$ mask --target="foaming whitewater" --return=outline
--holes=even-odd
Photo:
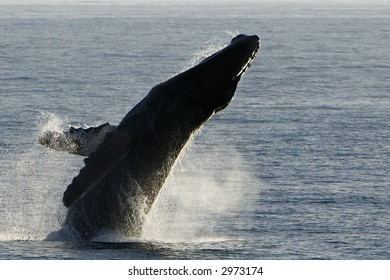
[[[33,134],[29,145],[21,150],[15,150],[8,154],[9,157],[7,161],[10,166],[6,166],[8,171],[2,179],[2,205],[0,232],[0,239],[5,240],[39,240],[44,239],[48,232],[59,227],[57,220],[60,209],[59,203],[66,175],[63,171],[68,169],[69,162],[64,154],[56,153],[47,149],[43,149],[36,141],[38,135]],[[60,130],[63,120],[55,115],[43,113],[37,120],[37,134],[44,130]]]
[[[197,136],[185,149],[156,200],[146,220],[143,230],[143,238],[150,241],[165,242],[205,242],[227,240],[231,238],[237,238],[237,236],[231,236],[225,230],[237,217],[241,217],[251,206],[250,197],[258,193],[259,185],[250,185],[255,179],[238,151],[234,147],[227,144],[222,147],[214,146],[197,145]]]

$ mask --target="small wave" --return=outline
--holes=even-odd
[[[243,238],[238,238],[234,236],[220,235],[222,236],[214,235],[206,235],[202,236],[195,236],[188,238],[163,238],[151,239],[147,238],[138,240],[138,242],[154,243],[163,244],[194,244],[213,243],[218,243],[231,241],[235,240],[240,240]]]
[[[19,76],[15,77],[4,77],[0,78],[1,81],[22,81],[33,80],[37,80],[39,79],[35,77],[23,76]]]
[[[91,242],[100,243],[143,243],[147,241],[138,238],[125,236],[119,233],[114,232],[107,230],[101,230],[96,236],[91,239]],[[47,241],[72,241],[76,242],[81,240],[77,236],[65,228],[49,233],[44,240]]]
[[[31,234],[22,233],[8,232],[4,232],[0,233],[0,240],[1,242],[8,241],[38,241],[42,239],[38,237]]]
[[[142,240],[141,240],[137,238],[133,238],[124,236],[118,233],[106,231],[104,231],[100,233],[90,241],[104,243],[142,243]]]

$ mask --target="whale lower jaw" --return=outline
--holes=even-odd
[[[239,81],[246,71],[250,68],[252,63],[255,58],[259,48],[259,46],[257,46],[257,48],[253,51],[251,55],[248,59],[246,63],[244,64],[242,68],[236,76],[234,76],[232,80],[235,81]]]

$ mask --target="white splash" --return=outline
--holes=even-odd
[[[40,135],[46,131],[50,131],[61,132],[63,131],[65,127],[64,126],[68,121],[67,117],[61,117],[53,113],[47,112],[41,112],[41,113],[38,117],[38,130],[39,128],[38,134]]]
[[[147,217],[142,236],[145,240],[174,243],[179,242],[207,242],[230,238],[223,228],[224,225],[235,224],[234,217],[251,203],[246,203],[253,194],[253,188],[248,186],[248,182],[253,182],[252,176],[245,166],[242,158],[234,147],[228,147],[229,151],[220,151],[216,148],[206,149],[195,146],[187,150],[185,157],[181,159],[179,164],[173,171],[159,195]],[[243,201],[246,205],[242,205]]]
[[[238,32],[225,31],[224,34],[218,34],[206,41],[203,46],[196,50],[193,55],[192,59],[189,61],[181,72],[195,66],[196,65],[209,56],[218,51],[226,46],[227,46],[226,37],[226,33],[230,37],[234,37],[237,32],[238,36]]]
[[[10,158],[11,166],[6,168],[10,170],[2,179],[2,205],[0,229],[0,238],[3,240],[41,240],[45,238],[48,233],[60,228],[58,221],[58,214],[61,208],[61,197],[64,187],[72,175],[73,168],[78,168],[76,163],[72,168],[69,167],[72,162],[71,156],[65,153],[59,153],[43,147],[38,144],[38,134],[47,130],[52,130],[60,131],[66,119],[50,113],[42,113],[37,120],[37,134],[32,135],[31,144],[29,144],[21,151],[16,151],[9,154]]]

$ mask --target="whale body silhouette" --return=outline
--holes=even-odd
[[[152,88],[148,95],[131,110],[116,127],[108,124],[87,130],[73,128],[62,136],[47,134],[39,140],[41,144],[54,148],[88,156],[85,160],[85,165],[64,192],[63,201],[64,205],[69,208],[63,227],[81,239],[89,240],[102,231],[111,231],[127,236],[136,237],[140,235],[145,217],[168,176],[178,156],[196,130],[200,128],[212,115],[226,107],[232,99],[242,76],[253,60],[259,48],[259,38],[255,35],[237,35],[229,45],[205,59],[197,65]]]

